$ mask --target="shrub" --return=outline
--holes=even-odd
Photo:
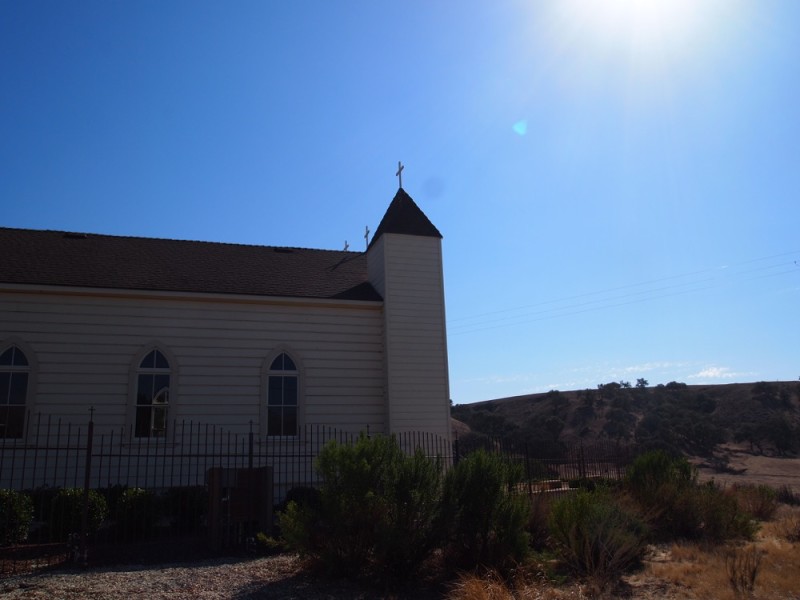
[[[277,554],[287,550],[283,541],[270,536],[263,532],[258,532],[253,540],[254,542],[254,551],[260,555],[268,555]]]
[[[51,507],[50,530],[53,539],[59,541],[66,541],[70,533],[79,533],[81,529],[83,500],[84,490],[78,488],[60,489],[53,499]],[[95,533],[105,519],[108,513],[107,503],[104,497],[94,490],[90,490],[88,496],[87,533]]]
[[[800,497],[793,492],[791,486],[785,484],[778,488],[777,493],[777,500],[782,503],[792,506],[800,505]]]
[[[441,476],[442,470],[440,462],[428,459],[419,449],[412,457],[405,457],[398,462],[387,492],[386,512],[378,524],[375,557],[384,573],[394,578],[402,579],[413,573],[430,554],[441,540],[439,513],[441,497]]]
[[[194,486],[192,487],[170,488],[163,498],[163,509],[176,532],[183,533],[195,532],[202,528],[208,509],[208,490],[202,486]]]
[[[18,543],[27,539],[30,525],[33,518],[33,503],[28,495],[9,489],[0,489],[0,546]]]
[[[460,568],[471,568],[478,566],[493,568],[504,568],[524,558],[529,550],[529,536],[525,529],[529,517],[530,507],[527,497],[518,493],[517,489],[523,479],[521,467],[510,462],[499,455],[479,450],[469,455],[450,470],[445,479],[442,511],[449,538],[448,556]]]
[[[327,532],[322,531],[323,517],[321,507],[312,508],[307,505],[300,504],[292,500],[278,515],[279,526],[282,538],[287,546],[304,557],[308,557],[318,560],[324,564],[326,560],[331,561],[327,556],[329,552],[325,547],[325,540]],[[336,565],[330,565],[331,569]]]
[[[696,471],[685,458],[673,456],[662,450],[655,450],[643,454],[637,457],[626,472],[625,483],[628,490],[633,494],[635,498],[649,507],[656,507],[667,499],[671,499],[679,490],[691,486],[696,480]],[[666,493],[668,498],[663,497]]]
[[[725,565],[728,576],[729,582],[734,591],[738,595],[752,595],[755,586],[755,582],[759,571],[762,557],[761,553],[754,545],[744,549],[734,549],[726,555]]]
[[[383,437],[368,438],[363,435],[354,445],[345,445],[329,442],[319,455],[316,467],[324,482],[317,498],[309,493],[307,502],[291,501],[279,518],[282,533],[288,545],[303,554],[318,560],[330,570],[346,574],[376,573],[398,579],[409,577],[431,552],[439,539],[437,533],[437,511],[441,488],[440,466],[419,452],[411,457],[404,455],[393,438]]]
[[[725,493],[714,481],[690,487],[680,495],[672,512],[673,535],[690,539],[698,539],[717,543],[733,539],[750,539],[755,533],[757,527],[748,514],[742,511],[733,495]]]
[[[549,534],[548,521],[551,510],[552,499],[551,495],[544,493],[537,493],[531,495],[530,509],[527,530],[529,534],[531,545],[538,550],[542,550],[545,546]]]
[[[585,576],[594,581],[602,589],[606,584],[615,579],[631,566],[639,562],[644,553],[647,529],[642,520],[616,502],[608,490],[600,488],[593,492],[580,490],[554,503],[549,520],[549,528],[555,548],[561,558],[576,574]]]
[[[724,493],[713,481],[701,485],[697,483],[695,470],[685,458],[671,456],[661,450],[644,454],[637,458],[627,472],[625,482],[626,489],[639,504],[656,537],[662,539],[687,538],[717,542],[735,538],[749,538],[754,534],[755,528],[748,515],[740,509],[733,495]]]
[[[767,521],[773,517],[778,507],[779,502],[777,492],[772,488],[766,485],[738,484],[733,487],[733,492],[740,508],[742,510],[758,520]]]
[[[776,524],[776,528],[779,537],[789,542],[794,543],[800,542],[800,514],[793,512],[782,517]]]
[[[314,487],[304,486],[297,486],[292,488],[288,491],[284,500],[279,509],[284,511],[290,502],[295,502],[300,505],[308,505],[319,508],[320,502],[320,491]]]
[[[144,537],[152,534],[161,515],[158,499],[152,492],[139,488],[126,488],[117,501],[114,513],[116,522],[119,532],[124,539],[130,539]]]
[[[654,450],[643,454],[637,457],[628,469],[625,479],[625,488],[639,505],[657,537],[671,537],[679,529],[684,528],[685,511],[680,508],[689,500],[690,490],[695,486],[696,473],[686,459],[673,456],[664,451]]]

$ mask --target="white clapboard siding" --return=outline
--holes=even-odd
[[[129,425],[136,363],[144,351],[155,343],[173,359],[169,419],[212,423],[236,432],[248,431],[252,420],[259,432],[265,393],[267,362],[283,349],[291,354],[300,369],[302,411],[307,422],[339,426],[352,423],[356,429],[368,425],[378,432],[385,427],[383,317],[381,302],[297,302],[281,299],[246,299],[202,298],[96,294],[88,290],[68,290],[62,294],[51,292],[37,294],[0,290],[0,343],[16,339],[35,354],[36,368],[31,410],[82,422],[92,405],[96,424],[110,429]]]
[[[446,439],[450,439],[449,392],[441,247],[439,238],[397,234],[383,234],[370,248],[368,259],[371,283],[384,297],[385,354],[387,366],[386,372],[388,395],[388,426],[391,431],[425,431],[437,434]]]

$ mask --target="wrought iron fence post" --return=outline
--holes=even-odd
[[[253,423],[252,419],[249,424],[248,452],[248,469],[253,469],[254,457],[254,442]]]
[[[525,465],[525,469],[529,498],[533,493],[533,487],[532,482],[531,467],[530,463],[531,461],[528,442],[526,439],[524,442]]]
[[[93,417],[94,407],[90,407],[90,418],[87,429],[85,467],[83,497],[82,502],[81,527],[77,560],[82,566],[87,566],[88,513],[89,495],[91,480],[92,453],[94,424]]]

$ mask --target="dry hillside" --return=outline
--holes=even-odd
[[[458,436],[489,435],[524,441],[546,441],[566,443],[604,439],[627,443],[635,443],[647,448],[662,448],[689,455],[704,457],[711,462],[725,459],[727,444],[736,444],[756,456],[795,456],[800,450],[800,382],[764,382],[740,384],[691,386],[674,382],[649,388],[643,379],[635,385],[625,382],[611,382],[592,389],[564,392],[557,391],[453,406],[452,417],[463,424],[456,427]]]

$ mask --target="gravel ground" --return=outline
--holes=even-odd
[[[279,555],[257,559],[217,559],[197,563],[154,566],[127,565],[80,571],[73,569],[61,569],[30,575],[22,575],[0,580],[0,596],[4,599],[27,598],[53,600],[85,598],[130,598],[135,595],[147,599],[194,600],[242,600],[255,598],[320,600],[383,598],[425,600],[441,598],[443,594],[424,589],[413,590],[406,593],[385,594],[376,589],[365,589],[365,585],[350,582],[343,579],[328,579],[303,572],[301,560],[296,555]]]
[[[423,586],[403,592],[386,593],[381,589],[339,579],[328,579],[308,573],[297,556],[285,554],[257,559],[230,558],[159,566],[127,565],[86,570],[64,569],[0,579],[0,596],[3,600],[28,599],[55,600],[84,599],[129,599],[134,596],[148,599],[207,600],[289,599],[318,600],[360,600],[375,599],[408,600],[438,600],[446,597],[453,584],[437,590]],[[628,600],[695,600],[689,591],[654,578],[646,573],[639,573],[628,577],[619,589],[606,594],[604,598],[624,598]],[[573,583],[555,588],[546,584],[535,584],[515,596],[523,600],[585,600],[591,596],[581,584]],[[504,595],[487,596],[485,587],[481,592],[455,594],[459,598],[508,598]]]
[[[96,598],[101,599],[129,598],[134,595],[150,599],[192,600],[196,599],[209,600],[213,599],[240,600],[260,598],[322,600],[379,598],[383,597],[423,599],[426,595],[418,593],[388,596],[376,591],[365,591],[364,587],[342,580],[326,580],[303,573],[299,559],[292,554],[250,560],[221,559],[183,565],[178,564],[158,567],[146,566],[120,566],[89,571],[61,570],[0,580],[0,595],[5,599],[35,599],[50,600]]]

